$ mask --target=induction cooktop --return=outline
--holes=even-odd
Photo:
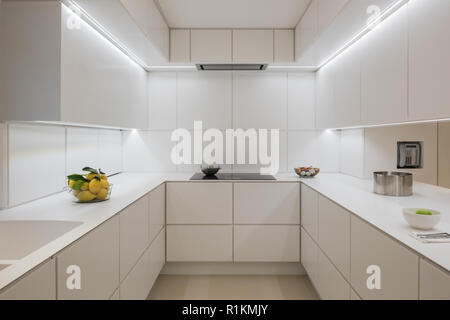
[[[209,176],[207,176],[202,173],[197,173],[192,176],[190,180],[252,180],[263,181],[265,180],[269,181],[273,181],[277,179],[274,176],[270,175],[263,175],[255,173],[219,173],[215,175]]]

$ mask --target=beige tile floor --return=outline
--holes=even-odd
[[[314,300],[319,299],[310,281],[306,276],[183,276],[161,275],[157,280],[148,298],[150,300],[255,300]]]

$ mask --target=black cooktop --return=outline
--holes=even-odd
[[[202,173],[197,173],[192,176],[190,180],[250,180],[265,181],[263,180],[273,181],[277,179],[274,176],[270,175],[263,175],[255,173],[219,173],[215,175],[211,176],[207,176]]]

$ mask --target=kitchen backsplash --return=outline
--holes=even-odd
[[[2,141],[7,142],[2,145],[2,167],[6,168],[2,176],[3,186],[2,194],[3,196],[2,207],[14,206],[62,191],[66,183],[65,176],[82,170],[83,166],[88,165],[102,169],[109,174],[117,173],[122,171],[122,136],[119,130],[110,130],[35,124],[11,124],[7,126],[2,123]]]
[[[170,159],[170,152],[176,143],[170,141],[171,132],[177,128],[184,128],[193,132],[194,121],[202,120],[204,129],[215,128],[222,130],[243,128],[270,129],[280,129],[280,172],[293,172],[294,167],[302,165],[317,165],[325,172],[339,172],[339,147],[340,131],[315,131],[315,73],[256,72],[157,72],[149,74],[148,82],[149,96],[149,119],[150,129],[145,131],[124,132],[124,171],[149,171],[182,172],[198,170],[198,166],[188,165],[174,165]],[[223,167],[228,171],[259,171],[259,165],[235,165]]]
[[[342,131],[341,142],[341,171],[346,174],[362,178],[371,178],[373,171],[387,170],[398,171],[397,166],[397,142],[402,141],[422,141],[424,146],[423,153],[423,168],[411,170],[399,170],[413,173],[416,181],[418,181],[450,188],[450,163],[448,159],[450,158],[450,122],[428,123],[406,125],[390,126]]]

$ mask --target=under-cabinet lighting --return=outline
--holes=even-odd
[[[449,121],[450,121],[450,118],[445,118],[441,119],[423,120],[422,120],[403,122],[391,123],[372,125],[367,125],[353,126],[334,128],[329,128],[325,130],[347,130],[366,129],[370,128],[387,127],[398,126],[411,125],[418,124],[437,123]]]
[[[187,71],[192,70],[190,71],[195,71],[197,70],[196,66],[190,65],[172,65],[168,66],[147,66],[144,68],[148,71],[165,71],[169,70],[174,71],[180,70],[181,71]]]
[[[313,72],[317,71],[318,67],[316,66],[307,66],[287,65],[268,65],[266,70],[271,71],[308,71]]]
[[[347,42],[338,50],[323,61],[317,68],[317,70],[320,69],[332,61],[358,41],[376,27],[385,21],[390,17],[397,11],[407,4],[410,0],[399,0],[390,6],[381,13],[379,17],[367,25],[351,39]]]

